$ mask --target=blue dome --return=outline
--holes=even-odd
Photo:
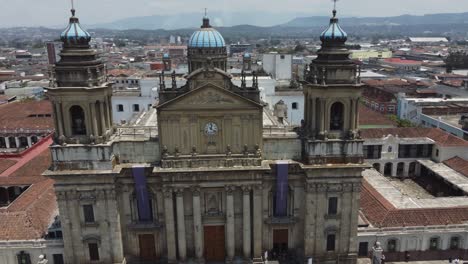
[[[339,26],[338,22],[338,18],[336,18],[336,10],[333,11],[333,16],[330,20],[330,22],[329,26],[326,30],[321,33],[320,38],[322,42],[328,42],[333,41],[342,42],[346,42],[347,38],[347,33]]]
[[[69,25],[67,27],[61,34],[60,36],[62,41],[66,44],[88,44],[91,39],[91,35],[86,31],[82,28],[77,17],[75,17],[75,10],[72,10],[72,16],[70,19]]]
[[[225,41],[221,34],[216,30],[209,25],[209,19],[205,17],[203,20],[203,24],[200,30],[193,33],[188,43],[188,48],[219,48],[226,47]]]
[[[171,58],[170,57],[168,53],[164,53],[163,56],[163,58],[167,59]]]
[[[249,53],[245,53],[244,56],[244,58],[251,58],[251,54]]]

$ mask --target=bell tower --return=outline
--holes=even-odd
[[[349,57],[350,53],[345,44],[347,40],[347,34],[338,24],[337,12],[335,8],[328,28],[322,32],[320,39],[322,43],[321,48],[318,52],[318,56],[309,66],[306,70],[304,87],[305,109],[305,118],[303,124],[303,150],[307,157],[308,162],[312,164],[362,162],[362,142],[358,138],[357,126],[358,122],[358,105],[361,94],[360,69]]]
[[[69,143],[92,144],[105,142],[112,133],[112,114],[111,103],[112,89],[106,78],[106,67],[96,51],[90,47],[91,35],[81,27],[79,20],[75,15],[75,9],[72,8],[68,26],[61,34],[60,38],[63,43],[63,48],[60,54],[61,60],[53,67],[48,95],[53,104],[54,110],[54,119],[56,130],[56,140],[62,144]]]

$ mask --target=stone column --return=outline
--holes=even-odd
[[[200,189],[201,188],[197,187],[193,189],[193,219],[194,235],[195,255],[199,263],[203,263],[204,245],[203,228],[201,214],[200,190]]]
[[[263,211],[262,206],[262,195],[263,189],[261,184],[255,186],[254,192],[253,205],[253,257],[261,257],[263,252],[262,253],[263,248],[262,243],[262,226],[263,222],[262,211]]]
[[[92,125],[92,133],[95,137],[99,136],[98,125],[97,121],[96,108],[96,104],[94,103],[90,103],[89,105],[91,113]]]
[[[105,116],[104,107],[104,102],[100,101],[99,105],[100,107],[100,115],[99,119],[101,120],[102,131],[100,132],[102,132],[102,136],[106,135],[105,134],[106,128],[105,118],[106,120]]]
[[[20,148],[20,141],[18,137],[15,137],[16,148]]]
[[[121,263],[124,259],[123,246],[122,232],[120,216],[117,203],[116,195],[116,191],[113,189],[106,191],[106,200],[108,209],[107,212],[108,221],[110,232],[109,237],[111,248],[113,262],[117,263]]]
[[[398,163],[397,162],[393,162],[392,165],[392,170],[391,175],[392,177],[396,177],[397,175],[397,167]]]
[[[320,132],[323,132],[328,129],[326,129],[326,124],[327,116],[328,116],[326,112],[325,105],[326,104],[326,100],[322,98],[319,99],[320,105],[320,115],[316,117],[319,118],[320,118]]]
[[[32,145],[32,143],[31,136],[28,136],[27,139],[28,146],[31,147]]]
[[[10,144],[9,137],[4,137],[5,143],[7,149],[10,148]]]
[[[404,162],[406,163],[404,163],[403,175],[404,177],[408,177],[409,175],[409,163]]]
[[[183,199],[184,191],[183,189],[180,189],[176,190],[176,196],[177,218],[177,226],[178,244],[179,260],[181,261],[185,261],[186,259],[186,235],[185,230],[184,203]]]
[[[82,207],[79,202],[79,196],[78,192],[74,190],[70,190],[67,194],[68,201],[67,199],[68,206],[70,223],[71,231],[71,239],[75,242],[81,241],[82,235],[82,223],[84,222],[80,214]],[[73,243],[73,251],[75,259],[79,260],[73,263],[79,263],[84,262],[86,254],[85,251],[87,249],[87,245],[80,243]]]
[[[316,112],[316,101],[317,101],[315,97],[313,97],[310,99],[311,103],[311,109],[309,109],[310,113],[311,121],[311,127],[312,131],[316,131],[317,130],[316,117],[317,113]]]
[[[421,172],[421,167],[420,163],[417,162],[415,168],[415,176],[420,176]]]
[[[107,96],[105,101],[106,103],[106,113],[108,128],[111,128],[112,126],[112,118],[111,116],[112,112],[112,108],[111,99],[108,97]]]
[[[59,136],[64,135],[64,129],[63,125],[62,110],[61,103],[57,102],[55,105],[57,116],[57,122],[58,128],[57,126]]]
[[[356,100],[354,98],[350,100],[350,109],[349,114],[350,112],[349,119],[349,130],[351,131],[355,129],[354,124],[355,126],[355,121],[354,123],[355,117],[355,104]]]
[[[242,187],[243,193],[243,250],[244,256],[246,259],[250,259],[251,251],[251,232],[250,201],[250,190],[251,190],[250,186],[244,186]]]
[[[313,203],[313,197],[315,189],[313,184],[307,184],[305,190],[306,188],[305,205],[304,238],[304,253],[306,257],[312,256],[314,252],[315,234],[314,208]]]
[[[174,223],[174,217],[173,200],[172,189],[163,189],[164,195],[165,223],[166,231],[165,229],[166,235],[167,251],[168,263],[177,263],[176,254],[176,247],[175,243],[176,243]]]
[[[233,194],[235,187],[233,186],[227,186],[226,189],[226,226],[227,224],[226,229],[227,234],[226,237],[226,241],[227,261],[232,261],[234,257],[235,251],[235,233],[234,220],[235,222],[234,216],[235,218],[234,211],[234,198]]]
[[[70,220],[71,215],[69,206],[67,203],[68,197],[66,191],[56,191],[57,202],[60,213],[61,227],[63,235],[64,249],[64,263],[75,263],[79,262],[75,255],[72,230],[72,224]]]

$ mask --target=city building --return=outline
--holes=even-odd
[[[58,264],[63,263],[63,244],[57,205],[52,181],[40,174],[50,166],[51,158],[49,146],[52,142],[53,125],[52,110],[48,101],[31,101],[29,102],[13,102],[0,105],[0,145],[0,263],[5,264],[28,263],[34,263],[38,260],[40,255],[46,255],[51,263]]]
[[[293,55],[289,54],[267,53],[269,54],[262,54],[262,63],[263,69],[266,73],[271,75],[273,79],[280,80],[284,80],[288,81],[292,79],[292,61]]]
[[[47,90],[54,107],[54,120],[58,129],[51,147],[52,163],[44,175],[54,180],[63,235],[65,263],[137,263],[141,261],[167,261],[171,263],[193,260],[201,263],[215,261],[237,262],[261,257],[267,249],[272,257],[287,254],[301,262],[312,256],[315,261],[331,263],[357,263],[357,233],[361,174],[365,167],[362,152],[363,140],[358,138],[358,102],[361,90],[357,69],[345,45],[348,35],[339,27],[335,9],[328,28],[321,36],[322,46],[312,65],[322,74],[308,71],[304,85],[305,103],[303,107],[306,116],[303,127],[296,132],[286,128],[264,108],[260,95],[258,76],[253,71],[251,85],[247,87],[247,73],[241,74],[241,85],[235,85],[226,71],[227,50],[222,35],[211,27],[207,17],[203,18],[203,26],[191,36],[188,46],[189,71],[186,84],[178,87],[175,75],[171,76],[172,85],[166,85],[166,78],[161,76],[157,114],[148,116],[154,122],[145,122],[146,126],[113,128],[110,105],[111,85],[103,75],[103,65],[89,45],[90,35],[81,27],[73,9],[69,27],[62,34],[63,47],[61,59],[55,66],[55,85]],[[79,50],[83,56],[70,61],[68,55]],[[68,34],[71,27],[79,29],[75,34]],[[337,54],[331,60],[328,54]],[[70,80],[70,71],[76,74]]]
[[[361,60],[378,59],[383,59],[392,58],[393,53],[389,50],[381,50],[367,49],[364,49],[360,50],[352,50],[351,57],[353,59]]]
[[[378,241],[382,244],[386,261],[418,261],[455,258],[463,258],[468,248],[468,244],[465,240],[468,215],[467,193],[465,188],[468,162],[467,152],[468,142],[436,128],[389,128],[387,129],[370,129],[362,130],[361,135],[365,141],[364,146],[364,156],[367,163],[372,164],[373,169],[364,171],[363,187],[360,198],[361,204],[358,238],[359,244],[359,256],[368,257],[373,244]]]
[[[388,59],[383,59],[380,61],[383,66],[387,66],[393,68],[397,70],[412,71],[417,71],[421,69],[422,62],[420,61],[410,60],[398,58],[386,58]]]
[[[465,117],[468,112],[468,97],[458,97],[450,99],[444,98],[416,98],[401,96],[398,99],[399,108],[398,115],[399,118],[408,120],[417,125],[428,127],[437,128],[464,139],[468,139],[468,132],[463,122]]]

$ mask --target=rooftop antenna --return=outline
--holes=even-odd
[[[336,9],[336,5],[338,0],[332,0],[334,3],[333,13],[333,17],[337,16],[336,15],[336,11],[337,13]]]
[[[72,10],[71,8],[72,16],[76,16],[75,15],[74,0],[71,0],[71,4]]]
[[[204,8],[204,13],[205,15],[203,16],[207,17],[207,8]]]

